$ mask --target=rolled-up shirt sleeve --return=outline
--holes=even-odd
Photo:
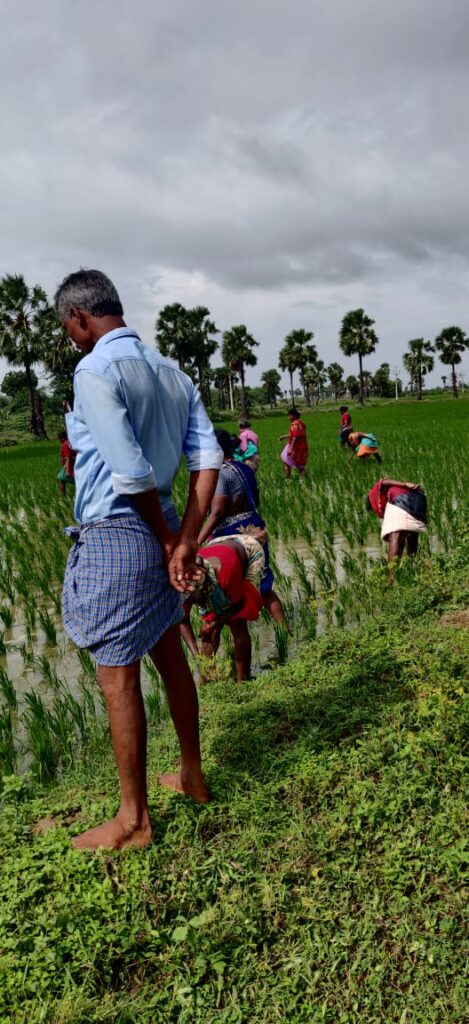
[[[201,470],[213,469],[219,470],[223,463],[223,453],[217,442],[212,424],[205,409],[199,394],[194,386],[191,395],[188,424],[183,446],[188,471],[193,472]]]
[[[155,473],[145,457],[135,437],[129,418],[127,409],[116,383],[109,374],[101,374],[85,370],[76,374],[74,382],[75,399],[79,414],[88,429],[97,448],[111,471],[113,491],[117,494],[126,495],[146,492],[156,487]]]

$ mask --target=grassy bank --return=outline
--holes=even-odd
[[[469,634],[459,610],[469,606],[469,538],[463,534],[454,553],[402,569],[399,581],[388,594],[378,576],[379,610],[350,632],[333,630],[302,652],[302,658],[241,687],[217,683],[201,690],[202,731],[206,770],[214,801],[204,808],[158,790],[155,772],[174,765],[176,750],[172,728],[164,723],[152,735],[149,758],[155,842],[147,851],[86,856],[70,850],[70,836],[115,811],[117,792],[113,766],[108,749],[96,751],[52,788],[28,790],[28,780],[7,779],[0,829],[2,867],[0,933],[3,972],[0,987],[0,1020],[27,1024],[81,1024],[97,1022],[160,1024],[270,1024],[287,1021],[296,1024],[404,1024],[459,1023],[464,1016],[462,929],[467,900],[462,889],[465,826],[462,781],[464,745],[464,690],[469,660]]]

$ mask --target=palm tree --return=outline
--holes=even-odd
[[[333,362],[327,369],[328,378],[333,391],[334,401],[338,401],[339,392],[342,388],[343,384],[344,370],[337,362]]]
[[[359,394],[360,386],[358,379],[353,375],[349,375],[345,381],[345,387],[351,399],[352,399]]]
[[[213,382],[218,394],[218,403],[219,411],[227,407],[227,401],[226,401],[229,390],[229,371],[224,367],[219,367],[213,370]]]
[[[410,393],[413,395],[416,384],[417,366],[415,356],[408,352],[403,355],[403,364],[404,368],[409,375],[410,389]]]
[[[285,343],[279,353],[279,359],[278,363],[279,367],[282,372],[288,372],[290,379],[290,391],[292,406],[294,403],[294,386],[293,375],[298,366],[297,360],[298,356],[298,351],[293,345]]]
[[[208,377],[210,369],[210,359],[218,347],[218,343],[211,335],[219,333],[214,323],[210,318],[210,312],[206,307],[198,306],[187,310],[188,338],[188,344],[193,362],[197,369],[199,388],[202,397],[206,405],[210,398]]]
[[[324,388],[327,382],[327,374],[323,360],[317,360],[315,363],[307,367],[304,372],[304,378],[309,398],[309,390],[312,389],[315,399],[316,404],[319,404],[322,389]]]
[[[188,320],[188,310],[179,303],[173,303],[165,306],[160,312],[155,324],[155,337],[156,345],[161,354],[177,361],[180,369],[184,370],[186,365],[192,354],[190,327]]]
[[[264,372],[261,376],[261,383],[262,381],[271,409],[277,404],[277,398],[281,397],[282,393],[280,387],[281,376],[276,369],[271,369]]]
[[[304,329],[295,329],[288,334],[284,340],[284,345],[279,354],[279,366],[281,370],[290,374],[290,388],[292,404],[294,404],[294,390],[293,375],[296,370],[300,370],[300,377],[306,401],[308,399],[304,382],[304,373],[307,366],[315,361],[317,357],[317,351],[315,346],[308,344],[314,336],[313,332],[308,331]]]
[[[50,378],[50,383],[56,396],[72,403],[73,399],[73,378],[76,367],[83,355],[70,340],[65,330],[59,320],[54,309],[50,307],[41,317],[43,332],[48,341],[43,350],[42,357],[42,362],[47,371]]]
[[[359,400],[362,405],[364,400],[363,357],[374,352],[378,341],[377,335],[373,329],[374,320],[365,314],[364,309],[357,309],[349,312],[343,317],[339,338],[340,347],[346,356],[358,355],[359,361],[359,371],[360,391]]]
[[[391,373],[390,363],[383,363],[375,372],[372,376],[371,374],[373,393],[381,397],[390,397],[392,393],[392,386],[390,377]]]
[[[302,329],[295,329],[286,336],[285,341],[286,345],[291,345],[296,354],[296,367],[300,373],[300,379],[304,394],[305,400],[308,401],[309,396],[306,392],[304,380],[304,374],[307,366],[314,364],[317,359],[317,347],[308,343],[314,338],[313,332]]]
[[[59,331],[59,325],[45,292],[39,285],[28,287],[23,276],[6,274],[0,282],[0,353],[12,366],[23,367],[25,374],[30,414],[30,431],[37,437],[46,437],[40,393],[35,387],[32,372],[32,367],[42,360],[48,342],[52,341],[53,329]]]
[[[460,364],[462,360],[462,354],[469,345],[469,340],[462,329],[455,326],[443,329],[435,341],[435,347],[440,354],[440,361],[446,365],[451,365],[452,371],[452,381],[453,397],[458,398],[457,376],[456,375],[455,366]]]
[[[412,381],[415,386],[418,400],[422,400],[422,388],[423,378],[427,373],[432,371],[434,366],[434,361],[433,356],[429,354],[434,352],[434,348],[429,341],[425,341],[422,337],[408,342],[408,352],[404,354],[403,361],[404,367],[410,375]]]
[[[245,366],[256,366],[257,358],[253,351],[254,347],[258,347],[258,343],[248,331],[245,325],[240,324],[223,333],[222,356],[225,366],[232,372],[239,373],[241,393],[241,413],[243,417],[247,417],[247,406],[245,390]]]

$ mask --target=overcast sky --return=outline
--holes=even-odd
[[[207,305],[221,330],[243,321],[260,343],[258,368],[248,371],[248,383],[256,383],[262,370],[275,366],[284,335],[294,328],[312,329],[320,355],[327,363],[338,358],[348,373],[356,372],[355,362],[340,355],[337,338],[344,312],[362,305],[375,320],[380,344],[367,365],[371,370],[384,361],[398,367],[409,338],[434,336],[453,323],[469,331],[469,105],[469,5],[466,0],[253,0],[137,0],[125,3],[105,0],[2,0],[0,11],[1,137],[0,175],[1,231],[0,272],[24,273],[29,283],[41,282],[51,295],[62,276],[82,265],[101,268],[113,278],[124,301],[127,319],[151,345],[157,311],[168,302]],[[431,380],[438,384],[447,370],[438,363]],[[469,358],[462,365],[469,383]]]

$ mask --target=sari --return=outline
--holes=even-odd
[[[263,597],[273,589],[274,581],[273,571],[270,567],[269,548],[265,522],[258,511],[259,494],[254,471],[244,463],[231,461],[224,464],[229,470],[237,475],[238,480],[242,485],[245,498],[249,509],[231,516],[226,516],[215,528],[210,537],[210,541],[217,538],[239,534],[253,534],[255,537],[259,530],[263,530],[265,537],[261,542],[265,558],[265,569],[260,585],[260,592]]]

